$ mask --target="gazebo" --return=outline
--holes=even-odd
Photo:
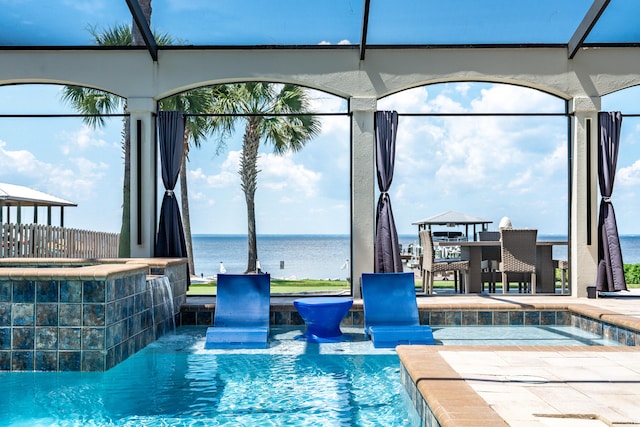
[[[485,231],[490,223],[494,222],[493,221],[454,211],[448,211],[411,223],[414,225],[418,225],[418,231],[426,229],[431,230],[432,225],[437,225],[449,227],[454,227],[464,225],[465,227],[465,236],[469,236],[469,226],[473,225],[473,240],[476,240],[476,226],[481,225],[481,231]]]
[[[0,223],[7,223],[11,222],[10,213],[10,207],[16,207],[16,221],[19,225],[22,219],[21,210],[22,207],[33,207],[33,223],[38,223],[38,207],[47,207],[47,225],[51,225],[51,207],[60,207],[60,226],[64,227],[64,207],[71,206],[75,207],[78,204],[28,187],[12,184],[4,183],[0,183]],[[6,207],[6,217],[3,213],[3,207]]]

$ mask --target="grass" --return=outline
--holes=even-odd
[[[350,291],[350,285],[348,281],[344,280],[293,280],[271,279],[271,294],[292,294],[315,293],[335,293],[338,291]],[[200,295],[216,295],[216,282],[214,282],[203,284],[191,284],[187,295],[191,296]],[[453,281],[434,281],[434,289],[453,289]],[[633,284],[627,283],[628,289],[640,289],[640,284]],[[419,279],[416,283],[416,288],[421,288],[421,282]]]
[[[334,293],[337,291],[350,291],[350,285],[348,281],[344,280],[293,280],[271,279],[271,294],[278,294],[320,292],[324,291]],[[216,295],[216,281],[205,284],[191,284],[187,295]]]

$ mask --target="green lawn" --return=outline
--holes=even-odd
[[[350,292],[349,282],[345,280],[291,280],[271,279],[271,294],[292,294],[315,293],[336,293],[342,291]],[[191,296],[200,295],[216,295],[216,281],[205,284],[191,284],[187,295]],[[453,281],[434,281],[434,289],[453,289]],[[628,288],[640,288],[640,284],[633,284],[627,283]],[[421,288],[421,282],[419,279],[416,283],[416,288]],[[556,285],[559,287],[559,280]]]

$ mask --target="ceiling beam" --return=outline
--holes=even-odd
[[[610,2],[610,0],[594,0],[582,21],[572,36],[568,44],[569,59],[573,59],[577,52],[581,47],[584,41],[589,34]]]
[[[126,0],[127,4],[129,8],[135,23],[140,31],[148,50],[154,62],[158,62],[158,48],[154,37],[147,21],[144,16],[144,14],[137,0]]]
[[[366,45],[367,41],[368,23],[369,16],[370,0],[364,0],[363,14],[362,21],[362,28],[360,46],[360,60],[364,60],[365,58]]]

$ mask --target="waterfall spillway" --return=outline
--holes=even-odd
[[[176,327],[175,316],[175,311],[173,295],[171,284],[167,276],[159,276],[147,281],[152,303],[152,316],[154,328],[156,332],[156,338],[168,332],[175,332]]]

